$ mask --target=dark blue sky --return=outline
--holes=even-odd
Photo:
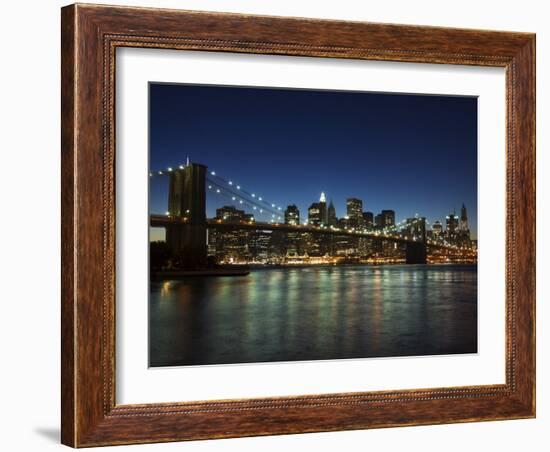
[[[307,207],[318,200],[322,190],[334,203],[339,217],[345,215],[345,200],[349,197],[362,198],[364,209],[377,213],[382,209],[394,209],[398,221],[418,213],[432,222],[438,220],[444,223],[445,215],[456,209],[458,214],[463,201],[466,205],[473,239],[477,233],[477,99],[471,97],[411,95],[357,92],[160,84],[150,84],[150,169],[157,170],[184,163],[187,156],[194,162],[206,164],[211,170],[280,205],[297,204],[302,218],[307,218]],[[166,179],[156,177],[151,180],[150,212],[164,212],[167,207]],[[212,216],[215,208],[227,204],[227,200],[214,195],[207,198],[208,215]]]

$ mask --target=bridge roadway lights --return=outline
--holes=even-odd
[[[427,264],[427,245],[423,242],[409,242],[406,246],[406,264]]]
[[[272,224],[245,224],[239,223],[233,224],[208,221],[192,224],[177,217],[152,216],[151,221],[151,227],[166,227],[166,239],[172,251],[184,259],[184,264],[188,269],[205,267],[207,263],[205,238],[207,228],[220,229],[243,229],[247,230],[254,229],[284,230],[288,232],[309,233],[326,233],[330,231],[312,231],[305,229],[294,229],[290,230],[283,224],[283,228]],[[406,242],[405,246],[406,264],[427,264],[427,244],[421,240],[417,242]],[[369,238],[380,243],[385,240],[391,240],[384,237],[370,237]]]

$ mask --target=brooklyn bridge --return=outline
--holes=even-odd
[[[425,218],[417,216],[412,222],[417,224],[408,224],[408,233],[404,233],[403,224],[396,224],[382,228],[354,227],[342,227],[326,224],[303,224],[283,221],[283,206],[268,201],[255,193],[245,189],[231,180],[220,176],[213,171],[208,171],[207,165],[187,162],[187,164],[150,173],[151,177],[164,176],[169,178],[168,199],[168,210],[164,215],[150,214],[150,227],[166,229],[166,245],[174,255],[180,256],[182,268],[199,269],[208,267],[208,256],[207,231],[229,232],[234,231],[278,231],[284,234],[308,234],[314,237],[332,239],[337,237],[361,238],[370,240],[374,244],[395,244],[404,250],[406,264],[426,264],[429,252],[446,252],[471,254],[472,248],[468,246],[461,246],[442,240],[434,240],[427,237]],[[252,215],[244,219],[206,218],[206,195],[209,191],[226,198],[233,204],[244,207],[257,214],[257,217]],[[260,216],[268,217],[266,221],[258,220]]]

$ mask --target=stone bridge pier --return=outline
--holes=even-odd
[[[169,216],[181,219],[183,223],[166,227],[166,242],[171,251],[181,259],[183,269],[202,269],[207,267],[207,239],[206,210],[206,189],[205,184],[207,167],[196,163],[192,163],[181,169],[176,169],[170,173],[168,207]]]
[[[427,247],[425,242],[410,242],[406,244],[406,264],[427,264]]]

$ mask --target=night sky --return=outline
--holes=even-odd
[[[150,84],[150,171],[184,164],[188,155],[191,161],[207,165],[208,169],[279,205],[297,204],[302,221],[307,218],[307,209],[324,191],[328,201],[333,200],[338,218],[345,215],[347,197],[363,199],[363,210],[378,213],[383,209],[395,209],[397,221],[419,214],[432,222],[439,219],[444,225],[446,215],[466,204],[473,239],[477,238],[477,98],[471,97],[414,95],[335,91],[159,84]],[[163,214],[167,208],[167,177],[153,177],[150,181],[150,212]],[[209,194],[207,198],[207,216],[214,216],[216,208],[228,204],[227,198]]]

